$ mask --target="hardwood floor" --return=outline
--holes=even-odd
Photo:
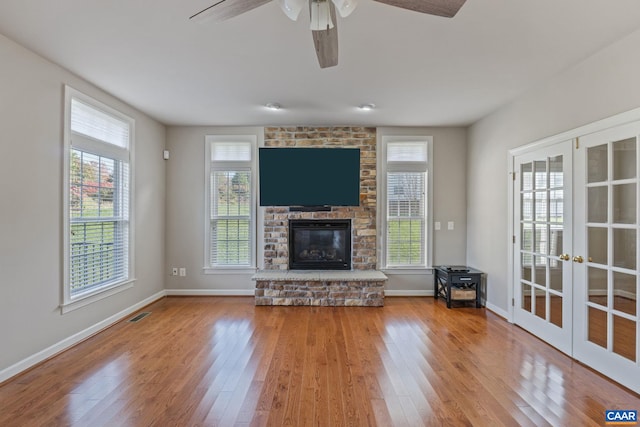
[[[342,307],[254,307],[252,297],[171,297],[159,301],[144,309],[152,313],[137,323],[123,321],[0,387],[0,426],[340,426],[502,426],[603,426],[605,409],[640,409],[640,397],[604,378],[483,308],[446,308],[444,302],[428,298],[386,298],[384,308]]]

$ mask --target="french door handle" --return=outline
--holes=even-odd
[[[573,259],[573,261],[579,263],[583,263],[584,260],[582,256],[574,256]]]
[[[565,261],[569,261],[570,259],[570,255],[565,253],[566,254],[561,254],[559,257],[559,259]]]

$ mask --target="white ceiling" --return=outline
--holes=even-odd
[[[189,21],[187,17],[212,4],[215,0],[1,0],[0,5],[0,32],[12,39],[73,72],[168,125],[295,125],[438,126],[468,125],[547,79],[640,27],[640,0],[468,0],[456,17],[450,19],[421,14],[367,0],[362,0],[350,17],[338,18],[339,66],[320,70],[308,26],[308,15],[303,12],[297,22],[289,21],[274,1],[223,23]],[[357,110],[356,105],[375,102],[377,109],[367,113]],[[268,102],[281,103],[284,109],[272,112],[263,107]]]

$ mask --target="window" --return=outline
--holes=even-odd
[[[383,188],[381,200],[384,212],[383,265],[387,268],[425,268],[429,265],[428,241],[428,198],[430,137],[383,137],[383,180],[381,184]]]
[[[205,250],[205,270],[211,273],[219,270],[255,268],[255,211],[255,156],[256,136],[208,136],[206,141],[209,161],[207,191],[208,206],[207,225],[207,246]]]
[[[67,86],[66,90],[65,157],[65,221],[66,225],[65,240],[65,281],[63,311],[73,308],[75,303],[89,299],[86,303],[93,301],[90,297],[130,283],[132,275],[130,255],[132,251],[130,238],[131,164],[131,137],[133,129],[133,120]]]

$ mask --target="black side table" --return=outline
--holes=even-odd
[[[464,266],[435,266],[434,269],[435,280],[434,299],[441,297],[446,300],[447,308],[451,308],[452,302],[474,302],[477,308],[482,307],[481,299],[482,295],[482,278],[483,272]]]

